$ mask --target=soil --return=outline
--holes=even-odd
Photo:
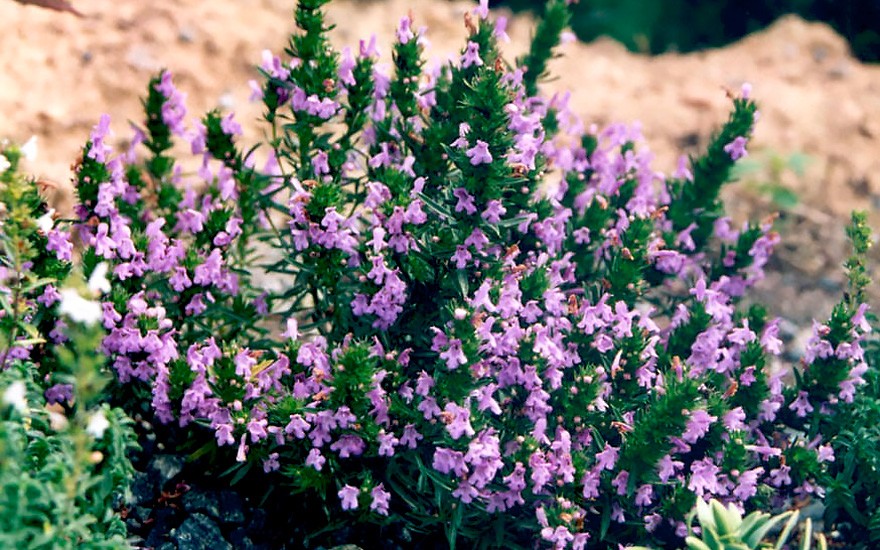
[[[803,328],[811,317],[826,317],[842,288],[841,261],[848,252],[842,230],[852,208],[869,209],[874,227],[880,226],[880,66],[862,64],[850,54],[846,41],[826,25],[790,17],[724,48],[684,55],[672,54],[650,57],[633,54],[611,40],[566,43],[551,69],[558,79],[546,84],[548,91],[572,90],[571,104],[587,123],[640,120],[659,169],[671,172],[680,153],[696,153],[727,115],[726,89],[738,89],[743,81],[751,82],[762,111],[749,157],[763,168],[725,194],[734,218],[759,217],[784,207],[778,226],[784,242],[757,297],[771,301],[771,310]],[[248,104],[248,79],[257,77],[254,68],[263,49],[281,50],[292,27],[293,0],[80,0],[73,2],[84,18],[0,0],[0,52],[0,135],[21,142],[38,135],[40,154],[30,170],[61,185],[52,198],[60,210],[70,208],[70,165],[102,112],[111,113],[118,137],[127,135],[126,120],[139,120],[140,99],[149,78],[164,66],[173,71],[177,85],[188,94],[191,113],[218,107],[235,109],[249,140],[260,138],[259,105]],[[473,4],[440,0],[336,1],[329,7],[335,40],[341,47],[377,31],[385,53],[399,16],[411,10],[417,25],[429,26],[430,54],[441,58],[458,52],[465,36],[463,15]],[[535,22],[526,16],[511,17],[507,52],[511,58],[525,50]],[[793,154],[804,154],[808,160],[803,173],[772,167]],[[791,190],[798,202],[773,200],[772,191]],[[760,184],[771,180],[770,192]]]

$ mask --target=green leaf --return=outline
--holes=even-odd
[[[689,536],[684,539],[690,550],[714,550],[701,540],[693,536]]]

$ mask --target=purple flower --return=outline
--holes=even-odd
[[[649,506],[652,504],[653,490],[653,486],[649,484],[644,484],[638,488],[636,492],[635,501],[634,501],[637,506]]]
[[[711,426],[717,419],[717,417],[710,415],[705,411],[701,409],[690,413],[689,418],[687,422],[685,431],[682,435],[682,439],[689,443],[695,443],[701,438],[707,434]]]
[[[319,177],[324,174],[330,174],[330,168],[328,162],[328,154],[324,151],[319,151],[312,159],[312,166],[315,176]]]
[[[734,140],[723,147],[723,150],[730,155],[731,159],[735,161],[745,156],[748,154],[746,149],[747,139],[741,136],[737,136]]]
[[[44,395],[48,404],[64,403],[72,399],[73,395],[73,386],[70,384],[55,384],[46,390]]]
[[[500,200],[494,199],[488,202],[484,211],[481,216],[487,223],[496,224],[500,222],[502,216],[506,213],[506,209],[503,206]]]
[[[804,391],[800,391],[796,399],[789,405],[789,409],[794,411],[798,417],[805,417],[809,413],[813,411],[814,407],[808,402],[808,394]]]
[[[473,9],[473,13],[482,19],[487,19],[489,15],[489,4],[488,0],[480,0],[478,7]]]
[[[373,488],[370,493],[371,499],[370,509],[381,515],[388,515],[389,509],[390,493],[384,489],[383,484],[380,484]]]
[[[590,499],[597,498],[600,494],[599,488],[600,486],[600,470],[594,469],[586,471],[582,479],[582,485],[583,489],[582,494],[585,499]]]
[[[326,460],[321,453],[319,449],[313,448],[309,453],[306,459],[305,464],[314,468],[316,470],[320,472],[326,462]]]
[[[395,437],[393,433],[386,433],[383,428],[376,437],[379,443],[379,448],[378,452],[379,456],[392,456],[396,453],[394,448],[400,441]]]
[[[465,188],[457,188],[453,190],[453,196],[458,199],[455,208],[455,212],[465,211],[467,215],[472,215],[476,213],[477,209],[474,203],[474,197],[467,192]]]
[[[488,164],[492,162],[493,158],[488,148],[488,143],[481,140],[477,140],[476,145],[472,148],[466,150],[466,154],[470,160],[471,165],[476,166],[482,164]]]
[[[446,423],[446,428],[451,437],[456,440],[465,435],[472,437],[475,433],[470,421],[470,409],[460,406],[450,401],[444,408],[443,418]]]
[[[619,448],[613,447],[606,443],[603,450],[596,454],[596,467],[600,470],[604,469],[607,470],[612,470],[617,462]]]
[[[741,473],[737,481],[737,484],[733,491],[733,495],[742,501],[746,501],[757,494],[757,486],[758,478],[764,471],[764,467],[757,467]]]
[[[48,241],[46,247],[50,251],[55,252],[58,259],[62,261],[71,261],[72,255],[73,245],[70,239],[69,233],[55,229],[53,229],[48,232],[47,239]]]
[[[746,415],[742,407],[737,407],[724,414],[722,421],[728,431],[734,431],[745,430],[747,427],[745,423]]]
[[[629,478],[629,472],[625,470],[621,470],[615,478],[611,482],[612,487],[617,488],[617,494],[622,496],[627,494],[627,485]]]
[[[817,452],[817,460],[820,462],[831,462],[835,461],[835,457],[833,449],[831,445],[827,444],[818,447]]]
[[[462,55],[461,62],[462,68],[468,68],[473,65],[478,67],[483,65],[483,61],[479,55],[479,45],[472,41],[468,41],[465,53]]]
[[[408,17],[403,17],[400,21],[399,26],[397,30],[397,36],[398,42],[402,44],[406,44],[413,39],[415,35],[411,28],[412,20]]]
[[[265,473],[268,473],[280,469],[279,454],[277,453],[271,453],[263,462],[263,469]]]
[[[770,482],[772,486],[779,487],[791,484],[792,480],[790,476],[791,467],[783,464],[778,468],[770,470]]]
[[[432,467],[441,473],[446,474],[453,473],[459,477],[464,477],[468,472],[468,468],[465,462],[463,452],[441,447],[435,449],[433,458]]]
[[[349,485],[345,485],[337,494],[341,501],[342,509],[345,510],[354,510],[358,508],[358,497],[360,492],[359,489]]]
[[[658,463],[658,475],[661,481],[665,483],[676,473],[676,471],[684,466],[683,462],[674,460],[668,454],[662,457]]]
[[[455,370],[458,366],[467,364],[468,360],[461,347],[463,343],[458,339],[454,339],[449,342],[448,348],[439,355],[441,359],[445,360],[448,370]]]
[[[418,441],[423,439],[423,437],[415,428],[414,424],[407,424],[404,429],[404,432],[400,439],[400,445],[406,445],[408,448],[413,449],[417,448]]]
[[[688,488],[693,491],[700,497],[707,493],[711,495],[719,492],[720,486],[718,476],[720,468],[713,463],[708,457],[702,460],[696,461],[691,465],[691,476],[688,484]]]
[[[456,251],[451,258],[454,264],[457,269],[464,269],[472,258],[471,254],[465,245],[459,245],[456,247]]]
[[[347,458],[351,456],[358,456],[362,454],[366,446],[366,445],[363,439],[357,436],[351,434],[341,435],[339,439],[330,446],[331,450],[338,451],[340,458]]]

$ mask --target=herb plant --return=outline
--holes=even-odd
[[[82,242],[81,269],[91,279],[107,268],[108,288],[101,298],[102,350],[131,404],[149,403],[155,418],[213,438],[198,454],[235,458],[237,479],[260,469],[300,497],[310,545],[331,539],[334,528],[356,521],[365,541],[398,537],[417,547],[443,538],[450,547],[613,547],[625,543],[678,544],[688,534],[687,515],[698,501],[716,498],[729,506],[770,509],[822,495],[834,449],[823,432],[840,407],[853,399],[868,367],[860,343],[870,327],[865,318],[864,219],[853,222],[856,250],[848,267],[854,287],[824,324],[816,322],[803,365],[784,365],[778,323],[761,307],[744,308],[740,299],[757,282],[778,238],[768,221],[733,227],[718,196],[737,160],[745,155],[758,110],[747,84],[733,95],[731,114],[700,157],[684,158],[671,176],[656,172],[637,128],[618,124],[603,129],[585,125],[569,110],[565,95],[542,96],[538,83],[569,19],[564,1],[552,0],[529,53],[512,65],[499,50],[505,26],[490,19],[486,1],[465,16],[468,38],[458,58],[428,67],[422,55],[426,31],[408,16],[399,20],[389,69],[380,64],[375,37],[338,53],[329,42],[322,0],[299,0],[295,13],[296,31],[282,57],[266,53],[253,97],[263,103],[267,141],[249,148],[234,115],[215,111],[189,122],[183,96],[166,70],[149,82],[144,115],[126,151],[114,152],[106,115],[93,130],[76,169],[77,219],[49,232],[46,249],[69,261],[71,242]]]

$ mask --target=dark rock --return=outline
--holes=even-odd
[[[131,511],[131,515],[139,521],[143,523],[148,519],[152,511],[151,508],[144,506],[135,506]]]
[[[170,542],[166,542],[161,545],[157,550],[178,550],[178,547],[174,545],[174,544]]]
[[[131,486],[131,500],[128,505],[136,506],[150,501],[155,498],[157,488],[154,482],[146,472],[135,472]]]
[[[250,536],[259,535],[263,532],[266,526],[267,518],[266,512],[260,509],[255,509],[252,514],[251,518],[246,528],[247,532]]]
[[[166,508],[154,510],[152,528],[146,540],[147,547],[157,547],[168,540],[168,536],[173,527],[174,511]]]
[[[142,527],[142,522],[132,516],[128,516],[124,521],[128,532],[132,532],[139,531]]]
[[[244,508],[244,504],[242,499],[237,492],[227,490],[219,493],[218,497],[220,512],[218,518],[221,523],[226,524],[230,524],[243,523],[245,519]]]
[[[232,550],[232,546],[223,538],[220,528],[209,518],[203,514],[195,513],[185,520],[177,529],[172,532],[172,538],[177,544],[178,550],[217,550],[224,549]]]
[[[205,491],[194,488],[183,495],[182,499],[182,503],[185,510],[190,513],[194,513],[198,512],[203,513],[211,518],[217,520],[220,516],[220,504],[217,492],[213,491]]]
[[[182,472],[185,462],[183,458],[175,455],[162,454],[154,457],[148,467],[148,472],[155,476],[155,480],[162,488]]]
[[[230,542],[236,550],[255,550],[256,547],[248,536],[244,528],[239,527],[232,531],[228,538]]]
[[[143,548],[146,546],[146,542],[141,536],[130,534],[127,537],[127,542],[131,548]]]

